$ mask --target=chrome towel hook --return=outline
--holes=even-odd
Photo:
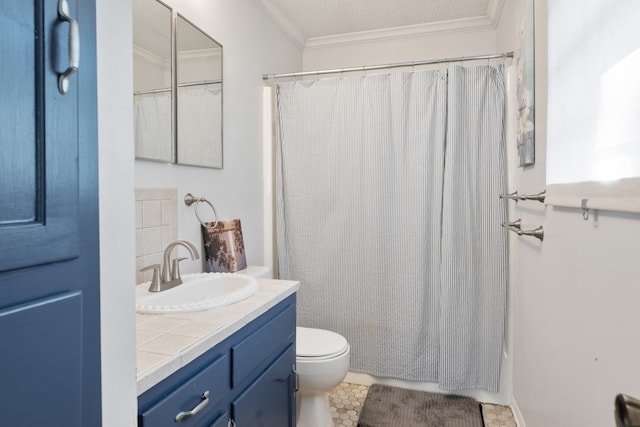
[[[540,192],[535,194],[529,195],[522,195],[520,196],[520,200],[535,200],[544,203],[546,196],[546,190],[544,190]]]
[[[538,201],[544,203],[546,196],[546,189],[540,192],[535,194],[525,194],[519,195],[517,190],[511,193],[499,195],[499,198],[503,199],[505,198],[517,201],[532,200]]]
[[[508,228],[512,227],[517,229],[521,229],[521,219],[517,219],[517,220],[510,222],[502,222],[501,225],[502,227],[506,227]]]
[[[534,229],[526,230],[521,230],[521,222],[519,218],[518,220],[511,222],[503,222],[501,225],[511,231],[521,236],[525,235],[526,236],[531,236],[536,238],[543,242],[544,238],[544,230],[542,225]]]
[[[520,195],[519,197],[518,192],[517,190],[513,192],[506,194],[502,194],[498,197],[500,198],[503,199],[507,198],[506,199],[516,200],[516,201],[520,200]]]

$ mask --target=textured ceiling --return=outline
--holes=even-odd
[[[136,0],[132,2],[133,24],[133,44],[144,49],[162,59],[168,59],[171,55],[171,10],[155,0]]]
[[[491,0],[259,0],[268,7],[274,7],[292,23],[297,26],[306,38],[320,37],[391,28],[411,25],[424,24],[468,18],[485,17],[490,6]]]
[[[417,25],[441,23],[459,20],[490,17],[501,9],[502,3],[508,0],[251,0],[272,16],[285,18],[284,22],[278,19],[300,45],[304,47],[306,40],[328,36],[334,36]],[[133,0],[133,36],[135,45],[142,47],[160,57],[165,57],[169,54],[170,24],[170,10],[155,0]],[[193,40],[202,40],[202,37],[194,37]],[[180,38],[185,39],[186,35],[182,34]],[[463,25],[469,24],[463,21]]]

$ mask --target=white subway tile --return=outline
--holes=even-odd
[[[136,229],[140,229],[142,228],[143,220],[143,205],[142,201],[136,201],[135,204],[136,211],[135,214],[135,225]]]
[[[142,219],[142,224],[144,228],[160,226],[162,223],[162,204],[160,200],[146,200],[142,202],[142,208],[143,212]]]
[[[162,226],[156,226],[158,227],[144,228],[142,231],[142,245],[143,255],[149,255],[163,251],[162,230]]]

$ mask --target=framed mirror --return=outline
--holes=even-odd
[[[133,51],[134,123],[135,157],[164,162],[172,162],[174,158],[173,142],[172,95],[172,10],[156,0],[134,0],[133,5]]]
[[[222,46],[183,17],[178,14],[176,22],[177,102],[177,163],[181,164],[217,168],[222,168]]]
[[[133,0],[134,100],[135,158],[211,168],[223,168],[222,146],[222,46],[182,16],[157,0]]]

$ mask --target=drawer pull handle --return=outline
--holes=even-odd
[[[200,412],[209,402],[209,395],[210,393],[207,389],[202,395],[201,400],[196,407],[189,411],[184,411],[177,414],[174,421],[181,421],[188,418],[193,416]]]

